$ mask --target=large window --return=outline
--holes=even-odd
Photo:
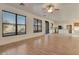
[[[25,24],[26,26],[25,22],[26,23],[25,17],[20,15],[18,15],[17,18],[17,34],[23,34],[27,31],[26,30]]]
[[[3,36],[8,36],[20,34],[25,34],[26,32],[26,22],[25,24],[26,20],[25,18],[27,17],[23,16],[13,13],[7,11],[3,11],[3,21],[2,25],[3,23],[2,28],[3,32]]]
[[[42,20],[36,19],[34,19],[34,32],[42,32]]]
[[[15,30],[16,32],[16,25],[15,27],[16,23],[15,21],[17,20],[15,20],[16,18],[15,19],[16,15],[15,14],[7,12],[3,12],[3,36],[10,35],[15,35],[16,34]]]
[[[42,21],[40,20],[38,20],[38,32],[42,32]]]

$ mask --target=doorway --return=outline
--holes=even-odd
[[[68,33],[72,33],[72,25],[67,25]]]
[[[48,34],[49,32],[49,22],[47,21],[45,21],[45,34]]]

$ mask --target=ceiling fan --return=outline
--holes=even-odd
[[[59,9],[60,8],[55,8],[57,7],[53,4],[45,4],[43,7],[43,9],[45,12],[52,13],[55,11],[58,11]]]

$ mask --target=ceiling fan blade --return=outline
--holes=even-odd
[[[23,3],[18,4],[24,6],[26,4]]]
[[[59,10],[61,9],[54,9],[58,11]]]

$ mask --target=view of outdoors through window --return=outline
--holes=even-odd
[[[23,16],[9,12],[3,11],[3,36],[12,35],[21,34],[25,34],[26,32],[26,18],[27,17]]]

